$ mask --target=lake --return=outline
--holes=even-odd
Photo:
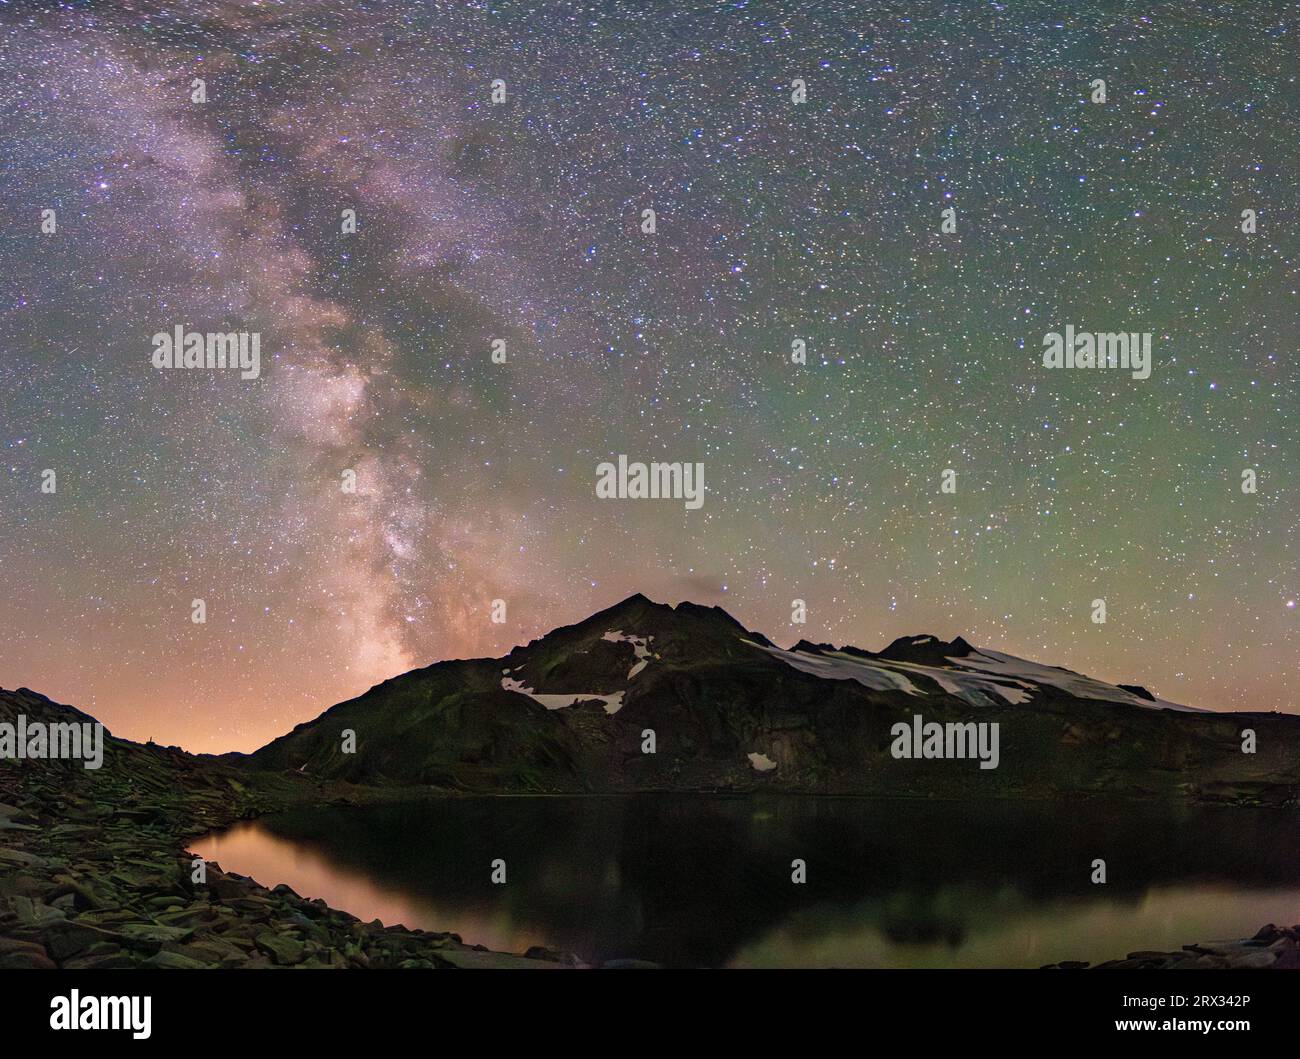
[[[1262,925],[1300,923],[1300,815],[1278,811],[1157,806],[1128,803],[959,803],[789,796],[638,795],[619,797],[452,798],[397,805],[300,810],[241,824],[190,843],[195,853],[270,887],[280,883],[366,920],[460,934],[466,942],[517,953],[538,944],[576,953],[589,962],[633,957],[671,966],[804,967],[1034,967],[1063,960],[1102,962],[1139,949],[1174,950],[1193,942],[1250,936]],[[791,861],[807,862],[807,883],[791,883]],[[1097,857],[1106,861],[1106,884],[1089,881]],[[492,884],[492,861],[506,861],[506,883]]]

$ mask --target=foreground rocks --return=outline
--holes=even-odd
[[[464,944],[459,936],[365,923],[318,900],[306,900],[284,885],[269,889],[208,862],[204,880],[195,883],[193,857],[184,850],[187,839],[233,821],[297,804],[360,799],[365,794],[289,777],[248,777],[217,759],[193,757],[178,750],[109,739],[102,769],[86,771],[79,762],[36,761],[0,762],[0,969],[199,968],[453,968],[486,967],[557,968],[578,965],[575,958],[539,949],[519,957]],[[5,704],[38,716],[57,704],[30,696]]]
[[[1300,925],[1283,929],[1269,923],[1250,939],[1184,945],[1180,952],[1141,951],[1130,953],[1125,959],[1108,961],[1098,965],[1095,969],[1149,970],[1218,969],[1300,969]],[[1090,966],[1084,962],[1066,962],[1050,966],[1054,969],[1081,969]]]
[[[79,969],[156,967],[172,969],[306,967],[326,968],[545,967],[565,966],[560,960],[518,957],[464,945],[458,935],[422,932],[362,922],[317,900],[306,900],[283,885],[270,891],[249,879],[210,867],[205,885],[190,884],[190,858],[125,846],[110,840],[105,846],[62,858],[31,856],[18,862],[18,871],[3,875],[4,894],[0,894],[0,968],[52,968]],[[13,850],[6,850],[6,865],[15,863]]]
[[[0,847],[0,968],[51,968],[80,969],[154,967],[179,969],[301,967],[327,968],[556,967],[577,965],[574,959],[542,951],[517,957],[463,944],[460,936],[365,923],[318,900],[307,900],[281,884],[270,890],[245,877],[223,871],[214,863],[206,864],[206,882],[193,883],[191,857],[172,848],[166,832],[112,819],[96,821],[96,807],[58,823],[18,805],[0,803],[4,845]]]

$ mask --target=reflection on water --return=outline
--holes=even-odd
[[[634,957],[677,966],[1029,967],[1070,959],[1098,962],[1141,949],[1175,950],[1190,942],[1248,936],[1265,923],[1300,923],[1300,820],[1296,815],[1268,811],[1089,804],[967,804],[780,796],[658,796],[605,798],[500,798],[450,799],[381,807],[316,809],[283,814],[202,838],[192,848],[206,858],[269,886],[280,883],[368,920],[459,933],[465,941],[514,952],[538,943],[577,953],[589,961]],[[807,861],[808,883],[794,886],[789,865],[795,857]],[[1105,858],[1109,882],[1104,887],[1090,883],[1091,863]],[[490,884],[491,861],[507,861],[507,884]]]

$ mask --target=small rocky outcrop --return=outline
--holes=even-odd
[[[1263,927],[1250,939],[1210,942],[1186,945],[1179,952],[1140,951],[1129,953],[1124,959],[1107,961],[1093,969],[1150,970],[1225,969],[1300,969],[1300,925],[1284,929],[1270,924]],[[1068,961],[1048,966],[1051,969],[1082,969],[1090,967],[1086,962]]]

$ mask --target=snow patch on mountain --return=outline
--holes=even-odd
[[[946,692],[977,706],[987,706],[996,704],[995,695],[1010,704],[1015,705],[1030,701],[1033,684],[1018,679],[998,678],[910,662],[880,659],[872,661],[875,665],[912,671],[935,682]],[[961,659],[948,659],[959,664]]]
[[[651,656],[649,645],[654,636],[648,636],[643,638],[624,633],[620,630],[612,630],[607,632],[602,636],[602,640],[614,642],[627,642],[633,645],[636,662],[629,671],[627,679],[630,680],[645,668]]]
[[[581,702],[594,700],[602,702],[606,713],[612,716],[622,708],[624,692],[619,692],[607,695],[595,693],[586,693],[540,694],[525,686],[521,680],[504,677],[500,683],[503,690],[514,692],[528,696],[549,710],[556,710],[573,706]]]
[[[964,657],[948,659],[955,665],[974,669],[990,674],[1057,688],[1075,697],[1123,703],[1149,709],[1166,709],[1184,712],[1205,712],[1194,708],[1161,699],[1149,700],[1108,683],[1067,670],[1040,664],[988,649],[979,649]]]
[[[943,691],[978,706],[996,706],[998,698],[1015,706],[1031,701],[1035,690],[1050,686],[1074,697],[1156,709],[1195,712],[1205,712],[1161,699],[1149,700],[1113,685],[1068,670],[1042,665],[992,650],[972,649],[969,655],[945,659],[951,666],[934,666],[892,659],[867,658],[838,651],[820,653],[779,649],[742,638],[742,642],[769,653],[802,672],[832,680],[851,679],[876,691],[900,691],[913,696],[926,696],[907,675],[932,681]],[[917,642],[928,642],[931,638],[918,638]]]
[[[742,637],[742,642],[771,654],[802,672],[832,680],[854,680],[873,690],[888,691],[900,691],[916,696],[924,695],[903,673],[839,653],[828,656],[785,650],[760,644]]]

